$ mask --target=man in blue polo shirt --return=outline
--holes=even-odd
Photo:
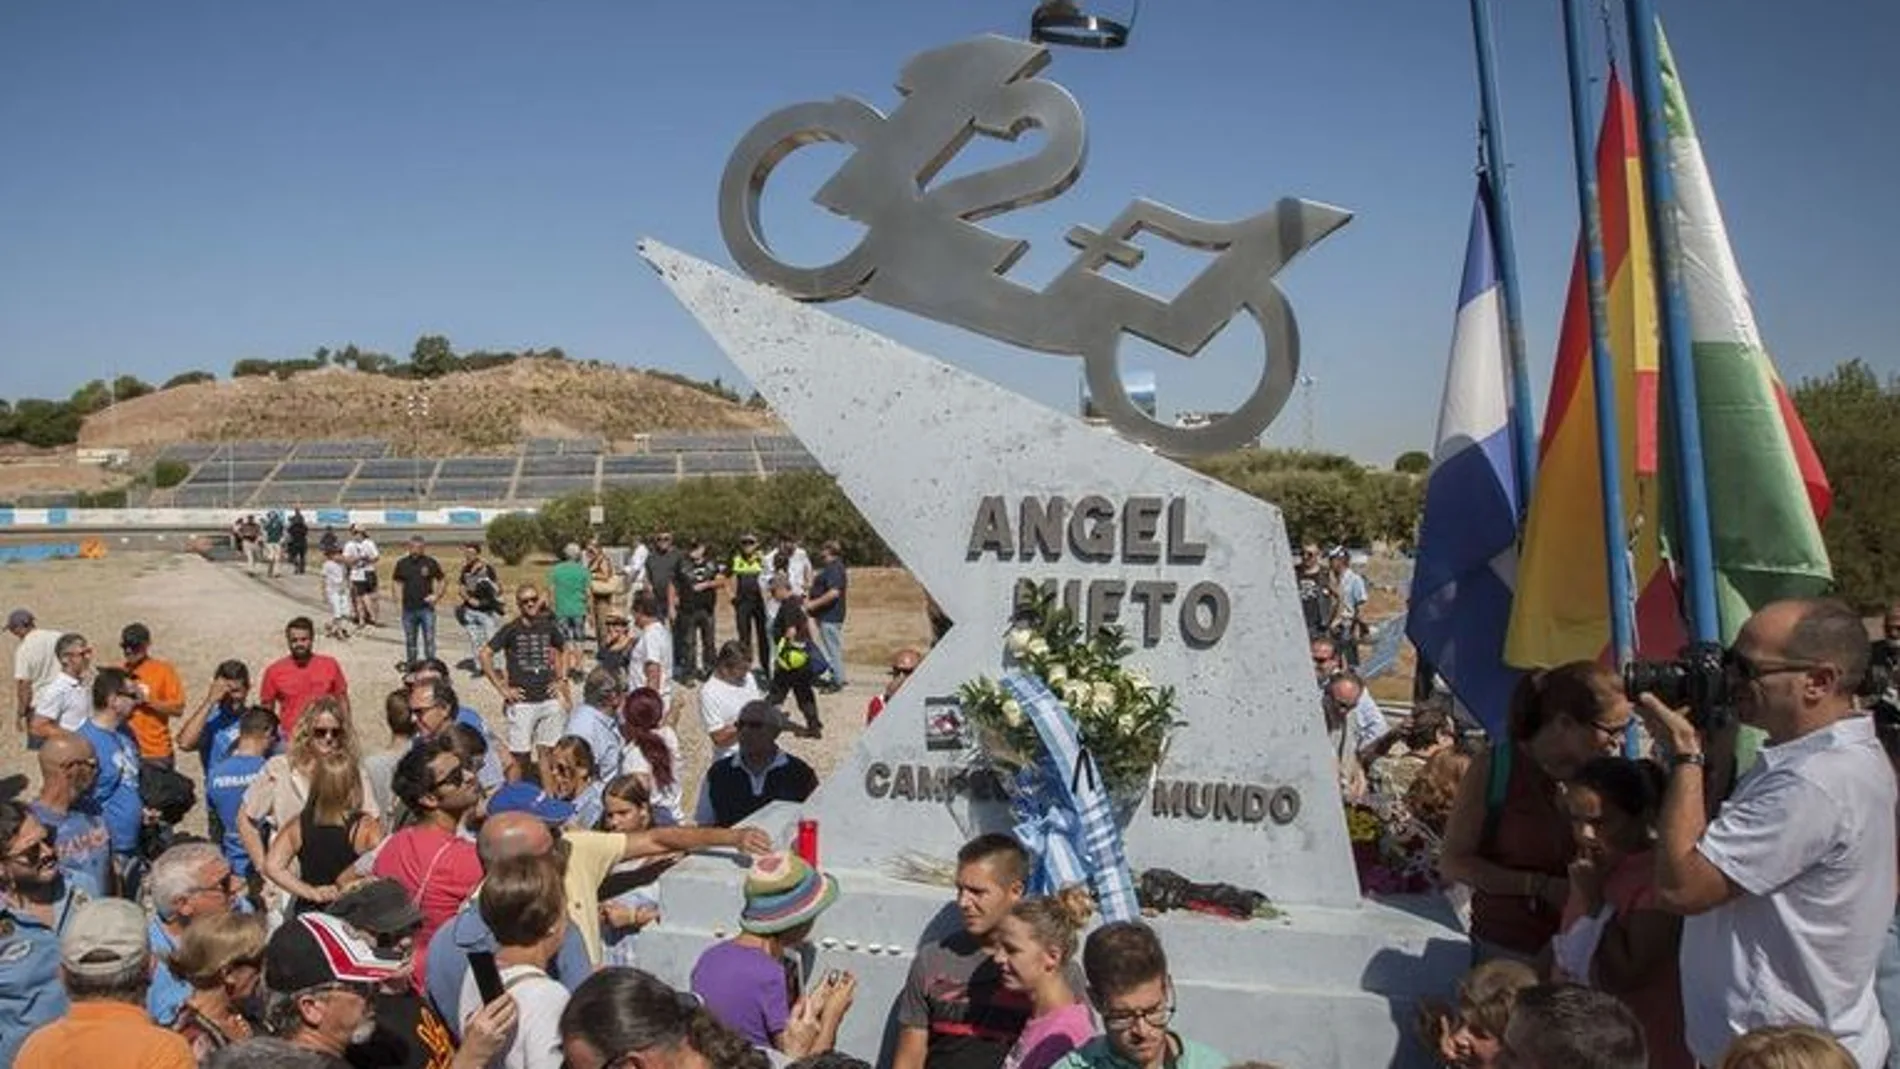
[[[53,836],[60,870],[70,883],[99,898],[110,890],[111,857],[109,836],[101,817],[76,805],[88,792],[98,773],[98,762],[90,744],[78,734],[66,733],[50,737],[38,754],[42,781],[39,796],[29,804],[34,816]]]
[[[248,705],[251,684],[248,667],[240,660],[227,660],[218,665],[207,693],[196,708],[180,724],[176,740],[178,750],[195,750],[199,754],[202,771],[207,772],[231,752],[238,736],[240,719]]]
[[[507,779],[499,755],[503,750],[476,711],[461,704],[449,680],[447,665],[439,660],[416,661],[415,668],[403,677],[409,688],[409,707],[416,729],[413,744],[420,745],[447,730],[451,723],[461,723],[481,733],[488,744],[481,768],[477,770],[477,781],[486,796],[498,789]]]
[[[428,947],[424,990],[459,1043],[461,1036],[460,998],[470,952],[495,951],[498,944],[476,905],[473,893],[460,912],[435,932]],[[498,813],[485,821],[477,839],[477,853],[485,870],[502,860],[551,852],[555,842],[539,818],[525,812]],[[574,924],[567,924],[560,948],[548,969],[548,976],[572,991],[594,971],[582,938]]]
[[[37,1028],[65,1015],[70,1004],[60,977],[59,939],[73,913],[93,896],[64,880],[47,829],[26,807],[11,801],[0,802],[0,891],[0,1065],[12,1065],[25,1038]]]
[[[79,807],[104,818],[121,895],[136,901],[143,869],[138,850],[140,830],[145,818],[139,789],[140,757],[136,739],[125,724],[142,697],[122,668],[110,667],[99,669],[91,686],[93,716],[79,727],[76,733],[90,743],[99,762],[98,776]]]

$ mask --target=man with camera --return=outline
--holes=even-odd
[[[1667,689],[1692,696],[1691,708],[1674,709],[1645,685],[1637,706],[1671,769],[1656,843],[1656,890],[1663,907],[1686,916],[1680,957],[1687,1046],[1702,1064],[1715,1065],[1734,1038],[1765,1024],[1811,1023],[1842,1041],[1863,1069],[1884,1066],[1889,1040],[1871,985],[1896,893],[1895,781],[1869,717],[1856,708],[1854,695],[1868,666],[1868,641],[1855,612],[1833,600],[1799,599],[1770,603],[1747,620],[1715,678]],[[1705,732],[1724,707],[1767,735],[1758,761],[1710,821],[1705,809]]]

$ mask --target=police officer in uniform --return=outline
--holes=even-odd
[[[765,606],[765,592],[762,587],[763,557],[757,537],[748,533],[741,536],[730,564],[730,572],[735,581],[733,604],[736,637],[750,648],[758,660],[761,681],[770,680],[772,644],[768,634]]]
[[[61,981],[59,939],[70,918],[91,896],[66,882],[61,873],[52,834],[26,807],[14,801],[0,802],[0,932],[0,1065],[12,1065],[27,1036],[35,1029],[66,1014],[70,1002]]]

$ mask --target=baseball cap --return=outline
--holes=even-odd
[[[271,991],[289,994],[332,984],[379,984],[398,974],[401,964],[376,957],[374,948],[353,934],[341,919],[318,913],[307,913],[285,923],[270,937],[265,954],[265,983]]]
[[[329,905],[326,912],[354,927],[378,936],[392,936],[406,934],[418,928],[423,922],[424,916],[399,883],[389,879],[373,879],[356,885]]]
[[[9,629],[28,628],[35,622],[33,614],[25,608],[16,608],[10,612],[7,618],[6,627]]]
[[[61,965],[75,976],[92,979],[109,979],[117,976],[134,964],[145,960],[148,954],[146,918],[142,908],[127,900],[110,898],[89,901],[79,907],[60,936]]]
[[[576,809],[572,803],[556,798],[531,783],[517,781],[503,786],[489,800],[487,811],[490,816],[501,813],[518,812],[529,814],[548,824],[564,824],[574,816]]]
[[[121,635],[121,648],[142,648],[150,645],[153,638],[148,627],[141,623],[132,623],[123,628]]]

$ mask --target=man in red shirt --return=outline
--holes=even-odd
[[[344,719],[350,718],[350,705],[347,680],[340,665],[335,659],[314,652],[314,625],[309,618],[300,616],[288,621],[285,632],[289,655],[267,666],[262,676],[259,694],[260,703],[272,709],[278,717],[284,737],[292,736],[298,718],[311,700],[326,695],[334,695],[341,704]]]
[[[462,823],[482,798],[475,771],[462,763],[447,734],[415,745],[397,764],[392,776],[393,791],[416,819],[383,842],[373,864],[373,876],[397,881],[421,910],[423,921],[415,936],[416,958],[414,972],[419,989],[426,975],[428,944],[435,931],[452,918],[482,880],[483,868],[473,842],[459,834]]]

